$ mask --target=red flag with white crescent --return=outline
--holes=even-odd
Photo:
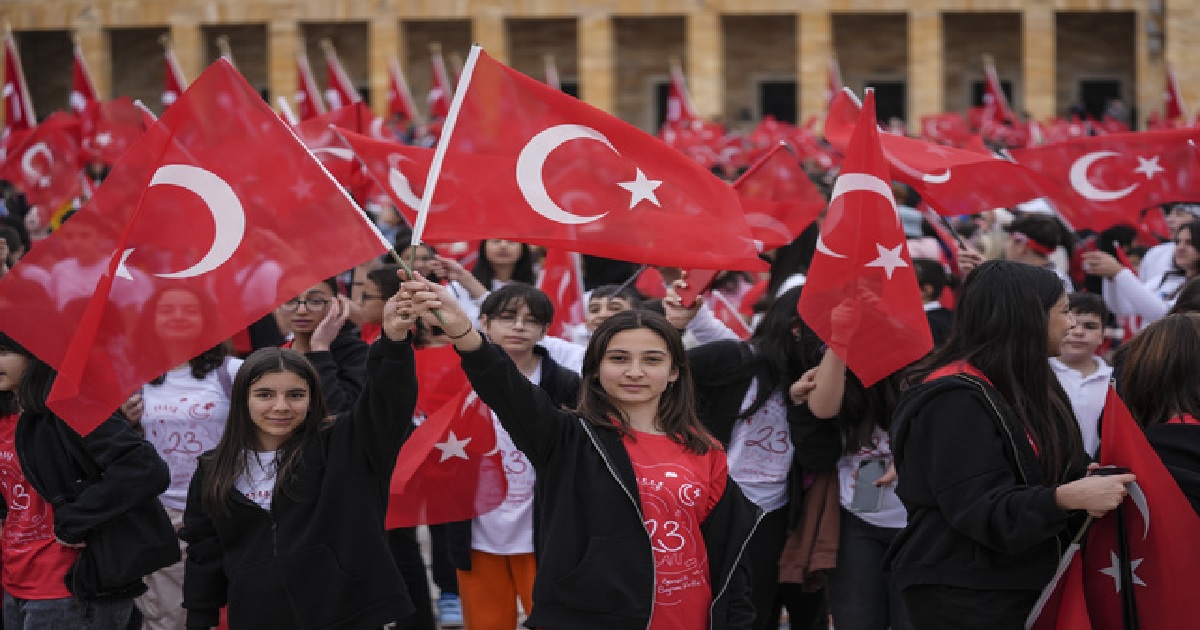
[[[295,96],[297,111],[300,121],[306,121],[326,113],[325,106],[311,69],[307,55],[300,51],[297,55],[297,90]]]
[[[161,98],[164,110],[172,105],[188,87],[188,82],[184,75],[171,46],[168,41],[164,47],[164,87]]]
[[[18,49],[11,30],[5,34],[5,70],[3,92],[5,107],[4,127],[5,133],[32,130],[37,123],[29,90],[25,79]]]
[[[547,250],[537,282],[537,288],[541,289],[550,299],[554,308],[554,316],[545,334],[566,338],[567,327],[583,325],[585,319],[584,288],[578,254],[557,248],[552,248]]]
[[[397,59],[393,56],[389,61],[389,77],[388,112],[390,116],[398,116],[405,122],[414,122],[420,120],[409,86]]]
[[[1164,117],[1168,120],[1178,120],[1184,118],[1186,112],[1173,68],[1169,63],[1166,66],[1166,84],[1164,94]]]
[[[8,158],[0,168],[0,179],[9,180],[19,190],[25,193],[28,202],[38,208],[44,218],[48,218],[53,211],[79,194],[80,190],[80,124],[76,116],[60,111],[53,114],[23,137],[23,141],[9,150]]]
[[[98,93],[81,48],[77,42],[73,47],[73,70],[72,85],[69,102],[72,111],[77,115],[82,115],[89,105],[99,101]]]
[[[341,62],[333,46],[330,44],[326,47],[325,54],[327,81],[327,88],[325,92],[325,97],[331,111],[346,107],[363,101],[358,91]]]
[[[232,336],[311,285],[388,251],[389,244],[241,75],[224,59],[216,61],[125,153],[87,204],[0,280],[0,328],[59,372],[48,400],[50,408],[81,434],[88,434],[145,383]],[[157,298],[170,292],[198,314],[168,345],[161,340],[155,320]]]

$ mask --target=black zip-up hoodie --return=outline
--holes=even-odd
[[[367,386],[353,411],[345,414],[310,438],[295,469],[277,486],[269,513],[232,488],[230,515],[210,515],[201,506],[201,495],[209,466],[209,454],[202,456],[189,490],[181,538],[188,542],[183,605],[188,611],[187,628],[210,628],[217,625],[219,608],[227,603],[230,628],[347,629],[376,628],[409,616],[414,609],[385,538],[384,519],[390,479],[400,449],[408,434],[416,402],[417,386],[412,348],[408,342],[395,342],[383,337],[370,348]]]
[[[996,390],[980,379],[962,373],[931,380],[905,391],[891,426],[891,444],[899,476],[896,492],[908,511],[908,524],[895,540],[885,558],[885,568],[902,588],[914,585],[944,585],[983,590],[1039,590],[1051,580],[1061,555],[1072,515],[1055,504],[1055,484],[1068,479],[1048,483],[1024,429]]]
[[[643,630],[650,625],[656,586],[654,556],[645,526],[633,467],[618,431],[595,427],[576,414],[560,410],[543,390],[528,381],[499,347],[485,343],[479,350],[461,354],[463,368],[481,399],[491,407],[513,439],[537,470],[540,511],[538,530],[539,564],[533,592],[534,605],[525,626],[550,630]],[[744,497],[737,485],[729,479],[727,489],[701,527],[708,553],[713,599],[710,615],[712,630],[749,629],[755,619],[742,552],[761,517],[761,511]]]

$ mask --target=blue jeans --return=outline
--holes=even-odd
[[[6,630],[124,630],[127,626],[134,607],[133,599],[89,602],[72,597],[44,600],[31,600],[16,598],[4,593],[3,626]]]
[[[829,586],[831,611],[835,627],[840,630],[911,630],[903,602],[893,582],[887,579],[883,572],[883,557],[893,539],[901,530],[873,526],[843,508],[841,512],[840,537],[836,568],[831,572]]]

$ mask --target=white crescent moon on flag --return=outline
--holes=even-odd
[[[1089,169],[1095,162],[1108,157],[1120,156],[1117,151],[1100,151],[1090,152],[1079,158],[1073,163],[1069,171],[1069,178],[1072,186],[1081,196],[1094,201],[1112,201],[1123,198],[1131,193],[1138,187],[1136,183],[1120,190],[1106,190],[1100,189],[1091,184],[1087,175]]]
[[[399,199],[413,210],[419,210],[420,198],[416,196],[407,177],[398,169],[399,163],[403,161],[412,161],[411,158],[397,154],[390,154],[387,159],[389,164],[388,181],[388,185]]]
[[[27,177],[31,179],[41,180],[47,176],[35,167],[33,161],[39,154],[44,155],[48,164],[53,164],[53,157],[46,143],[44,142],[38,142],[23,154],[21,158],[21,166]]]
[[[159,167],[148,186],[169,185],[183,188],[200,197],[212,214],[215,226],[214,242],[205,256],[193,266],[181,271],[156,275],[160,277],[177,279],[193,277],[207,273],[221,266],[234,254],[243,239],[246,223],[245,214],[239,198],[227,182],[209,171],[192,165],[175,164]]]
[[[878,177],[864,173],[845,173],[837,178],[830,199],[830,207],[842,195],[855,191],[872,192],[879,195],[887,200],[897,221],[897,225],[901,225],[899,215],[890,185]],[[817,252],[836,258],[846,258],[846,256],[833,251],[825,243],[820,235],[816,245]]]
[[[792,240],[787,227],[784,223],[773,217],[764,213],[746,213],[745,219],[748,226],[776,233],[788,240]]]
[[[551,152],[566,142],[575,139],[588,139],[601,142],[620,155],[606,137],[594,129],[580,125],[564,124],[547,128],[533,137],[522,150],[518,158],[516,168],[516,179],[523,196],[533,210],[549,220],[566,225],[580,225],[602,219],[608,212],[593,216],[581,216],[563,210],[549,195],[545,188],[542,172],[546,160]]]
[[[335,158],[350,161],[355,159],[355,153],[350,149],[334,147],[321,147],[323,148],[312,149],[311,152],[314,156],[318,156],[327,154]]]
[[[922,181],[933,184],[943,184],[951,180],[951,173],[950,169],[946,169],[943,173],[935,175],[933,174],[924,174],[922,177]]]
[[[1137,508],[1142,518],[1144,525],[1143,540],[1147,539],[1150,526],[1150,512],[1147,499],[1137,482],[1127,484],[1128,495]]]

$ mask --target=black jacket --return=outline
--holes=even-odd
[[[478,395],[496,412],[503,425],[537,470],[537,492],[541,505],[538,536],[541,553],[533,594],[534,606],[525,625],[549,630],[643,630],[649,624],[655,592],[655,564],[650,538],[645,527],[634,470],[618,432],[595,427],[574,413],[560,410],[544,391],[529,382],[499,348],[485,343],[479,350],[462,355],[462,365]],[[762,515],[731,480],[701,529],[707,547],[714,600],[710,612],[712,630],[750,628],[754,618],[742,551]]]
[[[891,443],[898,474],[897,493],[908,511],[908,524],[895,540],[885,559],[885,567],[902,588],[912,585],[932,584],[984,590],[1039,590],[1051,580],[1064,547],[1071,515],[1056,505],[1055,485],[1066,480],[1047,480],[1025,432],[996,390],[977,378],[960,374],[931,380],[906,391],[895,414],[891,430]],[[1063,477],[1072,477],[1083,471],[1072,471]]]
[[[85,437],[81,437],[54,415],[25,413],[19,418],[15,433],[14,445],[23,473],[33,489],[54,508],[54,534],[66,543],[82,543],[90,532],[162,493],[170,484],[170,470],[152,445],[138,435],[123,417],[114,415]],[[93,461],[103,474],[98,482],[79,478],[81,472],[64,449],[62,439],[73,439]],[[134,597],[145,591],[145,586],[139,581],[129,586],[128,595]],[[6,504],[0,517],[7,517]]]
[[[346,321],[330,345],[330,350],[305,353],[305,357],[313,364],[319,374],[327,409],[332,413],[348,412],[353,409],[367,381],[368,344],[361,339],[358,327]]]
[[[414,608],[389,550],[383,526],[390,479],[399,450],[409,431],[417,393],[413,354],[409,342],[394,342],[383,337],[371,347],[368,365],[371,378],[354,411],[340,416],[309,440],[294,471],[277,485],[269,513],[231,488],[229,515],[208,514],[201,505],[201,495],[210,464],[208,455],[202,456],[190,487],[181,536],[188,543],[183,606],[188,609],[188,628],[208,628],[217,625],[219,608],[227,603],[230,628],[348,629],[377,628],[410,615]]]
[[[1194,510],[1200,515],[1200,426],[1181,424],[1156,424],[1146,428],[1145,433],[1149,442],[1160,457],[1168,470],[1190,502]]]
[[[541,358],[541,381],[538,386],[548,394],[555,405],[573,408],[577,403],[580,383],[579,376],[574,372],[556,363],[541,346],[535,346],[534,350]],[[452,565],[457,569],[471,571],[472,522],[468,520],[450,523],[446,527],[447,537]],[[538,516],[538,500],[535,493],[534,525],[536,530],[540,520]]]
[[[717,341],[694,348],[687,352],[698,399],[698,413],[701,420],[712,434],[726,446],[731,442],[733,428],[739,417],[746,393],[756,376],[761,384],[766,375],[752,373],[745,368],[754,358],[753,350],[748,343],[737,341]],[[805,406],[793,405],[786,391],[788,383],[783,385],[791,440],[795,451],[788,478],[789,490],[788,523],[789,531],[798,524],[802,505],[804,472],[816,470],[812,464],[819,464],[821,469],[832,468],[840,454],[841,444],[840,436],[831,421],[806,422],[811,415]],[[827,453],[834,453],[831,460],[827,457]]]

